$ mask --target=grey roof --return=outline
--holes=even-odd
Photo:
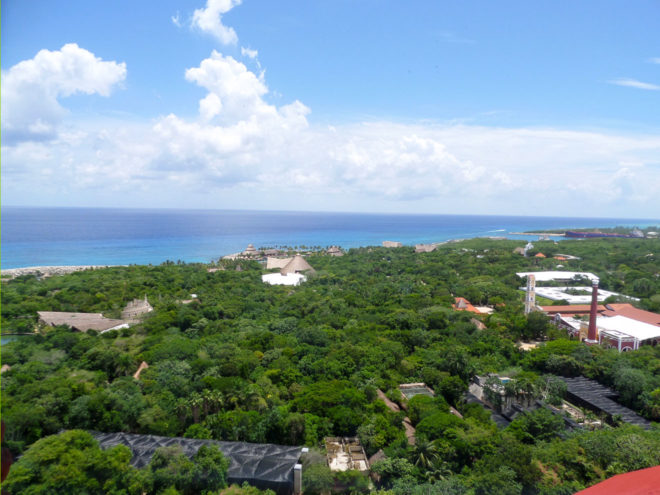
[[[611,417],[618,414],[624,422],[640,426],[646,429],[650,428],[651,422],[640,416],[630,409],[612,400],[619,395],[609,388],[600,384],[594,380],[583,377],[575,378],[561,378],[566,382],[568,399],[575,402],[584,407],[597,411],[602,411]]]
[[[475,403],[480,405],[490,412],[491,418],[495,423],[499,429],[506,428],[511,422],[511,421],[494,411],[493,409],[470,392],[467,392],[465,396],[465,402],[468,404]]]
[[[293,492],[293,471],[301,456],[302,448],[295,446],[284,446],[280,445],[193,439],[122,433],[112,433],[90,432],[99,443],[101,448],[105,449],[120,445],[129,447],[133,455],[131,464],[138,468],[148,465],[156,449],[160,447],[180,446],[187,457],[193,457],[202,445],[217,445],[230,462],[228,473],[228,482],[240,484],[245,482],[263,489],[271,489],[280,494],[288,494]]]

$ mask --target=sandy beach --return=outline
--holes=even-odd
[[[74,272],[92,269],[106,268],[114,266],[127,266],[125,265],[77,265],[73,266],[38,266],[18,268],[6,269],[1,270],[2,277],[7,277],[14,278],[20,276],[32,274],[40,274],[45,277],[57,275],[63,275]]]

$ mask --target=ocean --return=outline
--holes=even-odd
[[[337,213],[269,211],[191,210],[144,209],[5,207],[1,211],[1,265],[3,269],[33,266],[77,265],[159,264],[165,261],[209,262],[224,255],[241,251],[250,243],[258,247],[299,246],[338,246],[346,248],[380,244],[385,240],[399,241],[406,245],[485,236],[505,236],[510,238],[535,240],[537,236],[516,236],[509,233],[534,230],[657,225],[660,221],[649,219],[577,218],[496,216]]]

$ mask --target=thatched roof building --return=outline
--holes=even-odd
[[[45,324],[51,326],[65,325],[82,332],[86,332],[89,330],[94,330],[102,333],[113,329],[128,328],[128,323],[123,320],[105,318],[101,313],[83,313],[38,311],[39,321]]]
[[[281,269],[281,274],[284,275],[291,273],[301,273],[306,271],[315,272],[312,266],[299,254],[295,255],[288,264]]]
[[[338,246],[330,246],[332,247],[328,248],[327,253],[328,254],[332,256],[343,256],[344,254],[340,247]]]
[[[285,258],[267,257],[266,264],[266,269],[272,269],[277,268],[281,269],[285,267],[290,263],[293,258],[291,257]]]
[[[437,246],[437,244],[416,244],[415,247],[415,253],[426,253],[431,252],[435,250]]]
[[[256,249],[253,244],[248,244],[248,246],[244,252],[242,253],[244,256],[253,257],[259,256],[259,252]]]

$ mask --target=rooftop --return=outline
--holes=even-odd
[[[653,325],[635,320],[621,315],[609,317],[597,317],[597,325],[600,330],[613,331],[633,337],[640,341],[657,338],[660,338],[660,326]]]
[[[128,323],[123,320],[105,318],[101,313],[86,313],[37,311],[38,315],[41,321],[50,326],[66,325],[76,330],[85,332],[89,330],[93,330],[101,332],[107,331],[112,329],[128,327]]]
[[[648,468],[617,475],[579,492],[574,495],[608,495],[612,494],[625,495],[656,495],[660,494],[660,466],[656,466]]]
[[[279,493],[291,493],[293,489],[293,471],[300,458],[302,451],[302,447],[240,442],[232,442],[146,435],[122,433],[109,433],[91,432],[104,450],[121,444],[129,447],[132,453],[131,464],[138,468],[148,465],[156,449],[160,447],[180,446],[188,457],[194,456],[202,445],[216,445],[230,461],[227,475],[229,483],[241,484],[245,481],[262,489],[271,489]]]
[[[304,271],[308,271],[313,272],[315,271],[311,265],[299,254],[296,254],[281,270],[282,275],[300,273]]]
[[[572,304],[585,304],[590,303],[591,299],[592,287],[586,286],[581,286],[569,287],[565,286],[561,287],[537,287],[535,289],[536,294],[548,299],[560,301],[564,300]],[[598,301],[603,302],[608,298],[612,296],[618,297],[623,296],[618,293],[609,291],[602,289],[598,289]],[[587,294],[570,294],[569,291],[579,291]],[[521,287],[520,290],[526,290],[526,288]],[[637,299],[630,297],[631,301]]]
[[[602,411],[611,417],[619,415],[624,422],[637,425],[648,429],[652,423],[643,418],[630,409],[614,401],[611,397],[616,397],[619,395],[609,388],[600,384],[594,380],[583,377],[575,378],[561,378],[567,383],[567,393],[569,401],[596,411]]]
[[[455,297],[455,303],[451,306],[456,310],[462,310],[472,312],[477,314],[481,314],[481,311],[474,306],[466,299],[462,297]]]
[[[588,272],[557,271],[539,271],[535,272],[520,272],[516,274],[520,277],[527,277],[529,274],[534,275],[537,282],[557,280],[569,280],[577,276],[587,278],[591,280],[598,280],[598,278],[595,274]]]

